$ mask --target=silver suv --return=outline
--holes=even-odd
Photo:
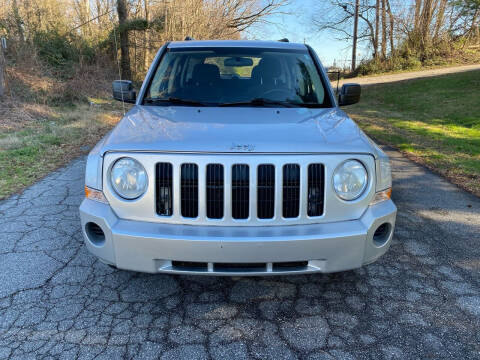
[[[390,247],[397,210],[391,199],[391,175],[389,159],[339,107],[357,102],[360,97],[360,85],[344,84],[336,100],[325,71],[314,51],[308,45],[283,42],[245,41],[186,41],[167,43],[158,52],[137,96],[130,81],[114,81],[113,87],[114,98],[135,104],[114,129],[101,140],[88,156],[86,168],[85,198],[80,207],[81,222],[87,248],[103,262],[122,269],[154,273],[181,273],[215,275],[271,275],[342,271],[356,268],[377,260]]]

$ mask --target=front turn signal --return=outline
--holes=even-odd
[[[108,204],[108,200],[105,197],[102,191],[91,188],[87,186],[85,186],[85,194],[86,198],[99,202],[103,203]]]
[[[389,200],[391,197],[392,192],[392,188],[389,188],[387,189],[376,193],[374,197],[370,203],[370,205],[373,205],[379,203],[383,201]]]

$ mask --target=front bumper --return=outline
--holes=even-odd
[[[319,272],[335,272],[353,269],[374,261],[387,251],[391,243],[396,216],[396,208],[391,199],[369,207],[359,220],[319,224],[263,227],[236,227],[177,225],[125,220],[118,218],[109,205],[86,199],[81,203],[80,212],[82,230],[87,248],[104,262],[122,269],[152,273],[181,273],[213,275],[266,275]],[[91,232],[86,231],[88,223],[95,223],[104,231],[104,238],[93,238]],[[379,226],[386,223],[388,230],[383,237],[374,237],[375,232]]]

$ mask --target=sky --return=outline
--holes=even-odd
[[[321,59],[324,66],[331,66],[335,60],[337,65],[341,67],[345,65],[349,68],[351,60],[351,43],[335,39],[337,34],[330,32],[326,32],[318,33],[312,23],[312,19],[315,14],[321,11],[321,4],[327,0],[290,0],[290,4],[281,9],[287,14],[279,14],[269,17],[269,24],[261,24],[250,30],[244,35],[249,38],[264,40],[276,40],[287,37],[290,42],[306,43],[313,47]],[[364,45],[359,45],[357,52],[357,59],[361,59],[368,56],[368,52]]]

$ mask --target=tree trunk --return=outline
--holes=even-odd
[[[421,15],[420,28],[420,38],[421,42],[420,47],[424,57],[430,46],[431,41],[430,30],[430,26],[432,21],[433,9],[433,0],[425,0],[423,6]]]
[[[393,14],[391,10],[390,4],[390,0],[386,0],[387,10],[388,15],[390,24],[389,29],[390,49],[392,55],[394,55],[395,51],[394,42],[394,28],[395,22]]]
[[[145,73],[148,69],[149,65],[149,59],[150,55],[149,50],[149,31],[148,27],[146,28],[144,32],[144,69]],[[149,6],[148,1],[150,0],[144,0],[144,4],[145,20],[148,25],[149,21]]]
[[[84,9],[83,9],[85,16],[85,28],[84,33],[89,36],[91,36],[91,27],[89,22],[90,18],[90,0],[84,0]]]
[[[437,40],[440,33],[441,29],[444,24],[444,16],[447,3],[447,0],[441,0],[436,20],[435,27],[434,36],[434,40]]]
[[[381,0],[382,10],[381,16],[382,28],[382,37],[381,48],[382,58],[386,60],[387,52],[387,35],[386,14],[386,3],[385,5],[386,0]]]
[[[375,24],[374,43],[374,58],[377,59],[378,57],[379,34],[380,11],[380,0],[376,0],[375,15]]]
[[[100,0],[96,0],[95,5],[96,3],[96,8],[97,20],[96,20],[98,25],[101,25],[101,16],[99,16],[102,12],[102,8]]]
[[[357,42],[358,22],[359,2],[359,0],[356,0],[355,4],[354,25],[353,41],[352,52],[352,62],[351,66],[352,72],[355,70],[356,66],[356,50]]]
[[[415,4],[414,23],[414,32],[417,34],[420,26],[420,17],[422,5],[422,0],[415,0]]]
[[[478,8],[477,8],[472,18],[470,29],[470,31],[476,39],[476,43],[480,43],[480,24],[478,24],[477,20],[480,15],[480,7]]]
[[[126,27],[127,17],[127,11],[126,0],[117,0],[117,10],[119,22],[120,50],[121,48],[121,63],[120,61],[121,73],[122,79],[131,80],[131,73],[129,52],[129,48],[128,31]]]
[[[0,44],[0,98],[2,98],[4,96],[5,92],[5,86],[6,88],[5,82],[6,84],[5,77],[5,72],[6,62],[3,53],[3,49],[1,43]]]
[[[16,0],[13,0],[12,3],[13,16],[14,18],[17,35],[21,44],[23,44],[24,40],[24,33],[22,25],[22,20],[19,13],[18,5]]]

